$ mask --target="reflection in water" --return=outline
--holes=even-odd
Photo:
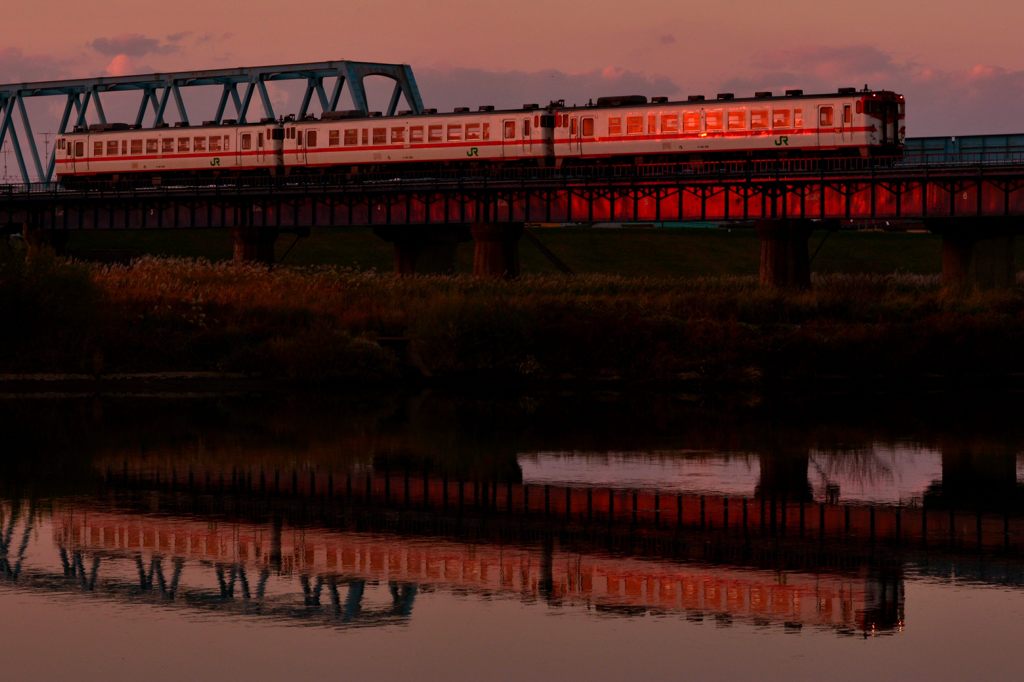
[[[809,629],[867,635],[901,631],[907,610],[906,581],[921,576],[959,575],[1016,589],[1023,585],[1024,511],[1017,474],[1020,435],[1011,433],[998,442],[980,442],[931,427],[915,438],[883,422],[850,427],[809,415],[803,423],[786,423],[759,412],[710,411],[670,402],[638,405],[622,400],[582,405],[572,397],[501,401],[448,400],[424,395],[365,404],[340,401],[238,403],[228,400],[141,403],[69,401],[2,415],[16,455],[0,463],[0,575],[6,588],[333,628],[409,626],[424,595],[460,595],[541,604],[558,611],[627,618],[655,615],[718,624],[768,626],[782,633]]]

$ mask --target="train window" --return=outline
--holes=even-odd
[[[221,136],[211,136],[209,139],[209,150],[212,152],[218,152],[222,150],[221,140]]]
[[[93,156],[103,156],[103,142],[101,141],[94,142]]]
[[[137,155],[142,153],[143,147],[143,139],[132,139],[130,145],[130,151],[132,155]]]
[[[746,128],[746,112],[743,110],[730,110],[728,113],[728,128],[731,130],[742,130]]]
[[[582,118],[582,137],[594,137],[594,118]]]
[[[755,130],[766,129],[769,127],[769,115],[767,109],[755,109],[750,111],[750,128]]]
[[[364,146],[369,144],[369,130],[365,128],[361,130],[361,141]]]
[[[608,133],[610,136],[615,135],[621,135],[622,129],[622,122],[621,117],[609,117],[608,122]]]
[[[683,115],[683,128],[685,132],[699,132],[701,128],[701,118],[699,112],[694,111],[692,112],[685,112]]]
[[[275,128],[271,130],[270,139],[275,140],[284,140],[285,133],[284,129],[280,128]]]
[[[257,136],[257,147],[261,149],[264,145],[264,136],[263,132],[259,132]]]
[[[707,111],[705,114],[705,122],[706,130],[711,131],[719,131],[723,130],[724,119],[722,110],[715,111]]]
[[[387,128],[373,128],[372,131],[372,142],[374,145],[387,144]]]
[[[424,139],[424,128],[421,126],[412,126],[409,130],[409,141],[413,143],[422,143]]]
[[[307,147],[316,147],[318,143],[318,135],[316,130],[310,130],[306,132],[306,138],[305,142]]]
[[[819,107],[819,127],[831,127],[834,125],[833,114],[833,107],[829,106]]]
[[[532,129],[531,126],[531,120],[528,118],[523,120],[523,134],[524,138],[530,138]]]
[[[303,146],[303,138],[304,134],[303,131],[296,131],[296,142],[297,146]],[[245,141],[243,138],[243,149],[247,148],[245,145]]]
[[[118,155],[118,140],[108,140],[106,146],[106,154],[109,156],[114,155]]]
[[[626,116],[626,133],[631,135],[636,134],[643,134],[643,116]]]
[[[190,142],[189,138],[178,138],[177,148],[178,152],[188,152],[190,149]]]
[[[648,133],[653,134],[657,133],[657,118],[656,114],[648,114]]]
[[[679,127],[679,117],[675,114],[663,114],[661,117],[661,132],[666,133],[674,133],[678,131]]]
[[[84,142],[75,142],[75,156],[80,158],[84,156]]]
[[[150,138],[145,140],[145,149],[147,154],[154,154],[158,153],[159,149],[159,144],[158,140],[154,138]]]
[[[480,124],[466,124],[465,129],[465,140],[480,140]]]
[[[460,141],[462,138],[462,124],[456,125],[448,125],[447,130],[447,137],[448,141]]]
[[[490,140],[490,125],[487,121],[482,124],[482,140]]]
[[[202,152],[206,151],[206,137],[194,137],[193,140],[193,150],[197,152]]]
[[[405,127],[391,127],[391,143],[401,143],[405,141]]]
[[[358,129],[346,129],[344,132],[344,145],[349,146],[353,146],[358,145]]]
[[[576,118],[572,118],[570,122],[570,135],[575,137],[578,133],[578,121]]]
[[[772,123],[774,128],[791,128],[791,110],[785,109],[775,109],[773,113]]]
[[[122,140],[121,143],[121,154],[123,155],[127,155],[128,151],[128,141],[126,140]]]
[[[250,135],[249,133],[240,135],[240,149],[243,151],[250,150],[252,145],[251,133]],[[301,144],[301,135],[300,140],[299,144]]]
[[[843,123],[846,125],[851,125],[853,121],[853,117],[852,108],[850,105],[843,105]]]
[[[511,139],[515,138],[515,121],[504,121],[504,139]]]
[[[231,147],[231,140],[230,136],[226,135],[223,138],[223,151],[230,151]]]
[[[328,144],[332,147],[338,146],[340,143],[340,130],[329,130],[329,139]]]
[[[803,128],[803,122],[802,109],[798,108],[794,110],[794,128]]]

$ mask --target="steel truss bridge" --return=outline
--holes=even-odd
[[[340,61],[334,62],[0,86],[0,145],[8,135],[25,182],[0,188],[0,230],[37,234],[31,239],[55,242],[74,229],[226,228],[232,230],[236,259],[273,262],[275,238],[282,232],[306,233],[315,226],[369,226],[395,245],[395,262],[398,272],[452,271],[457,242],[475,240],[474,272],[486,275],[515,275],[519,273],[518,242],[526,223],[652,223],[702,221],[756,223],[762,235],[761,279],[766,284],[805,287],[811,282],[806,239],[815,228],[840,226],[843,221],[893,222],[928,229],[944,235],[943,274],[949,284],[970,280],[986,286],[1007,286],[1013,283],[1012,240],[1024,211],[1024,143],[1016,136],[990,136],[999,140],[939,138],[911,139],[905,159],[839,159],[597,165],[585,167],[435,170],[348,174],[294,175],[238,180],[198,180],[143,187],[96,184],[67,189],[52,185],[53,153],[44,165],[34,140],[25,99],[56,94],[66,99],[58,130],[85,123],[87,112],[105,122],[101,93],[129,90],[140,92],[135,124],[162,124],[171,102],[182,125],[192,120],[181,93],[182,88],[207,85],[221,88],[212,120],[222,121],[229,103],[245,121],[257,96],[267,116],[275,116],[266,83],[302,79],[307,84],[297,116],[305,116],[314,98],[324,111],[335,110],[346,84],[357,109],[369,111],[363,79],[379,75],[395,81],[385,113],[395,114],[402,97],[416,113],[424,108],[409,66]]]
[[[137,92],[140,96],[133,124],[138,127],[147,123],[152,127],[165,125],[169,107],[173,106],[176,122],[187,126],[193,121],[208,120],[220,125],[232,104],[234,119],[243,123],[251,120],[254,95],[258,97],[262,110],[261,118],[277,118],[266,84],[280,81],[305,80],[306,86],[298,112],[288,112],[304,118],[315,96],[323,112],[336,111],[346,88],[353,107],[368,114],[370,107],[364,82],[367,77],[379,76],[393,80],[394,86],[385,114],[394,115],[403,97],[410,111],[420,113],[424,108],[411,68],[407,65],[346,61],[327,61],[311,63],[195,71],[0,85],[0,148],[9,140],[24,184],[30,184],[34,178],[45,183],[53,177],[55,158],[53,149],[45,159],[32,130],[40,130],[38,119],[34,127],[25,101],[45,97],[61,97],[64,101],[63,112],[56,126],[58,135],[87,124],[90,119],[103,125],[108,122],[101,96],[108,93]],[[220,87],[219,99],[214,111],[199,116],[191,115],[182,91],[203,86]]]

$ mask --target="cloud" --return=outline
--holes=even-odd
[[[110,61],[105,68],[105,74],[109,76],[123,76],[141,73],[153,70],[136,65],[136,60],[132,57],[126,54],[116,54]]]
[[[25,53],[19,48],[0,48],[0,83],[26,82],[44,80],[53,80],[68,76],[69,61],[55,58],[45,55],[30,55]]]
[[[677,41],[674,35],[670,34],[664,34],[658,37],[658,42],[662,45],[668,46],[669,45],[674,45]]]
[[[564,99],[569,104],[582,104],[599,96],[629,94],[662,95],[671,96],[680,93],[679,85],[665,76],[651,75],[610,66],[584,73],[568,73],[556,70],[547,70],[534,72],[512,71],[491,71],[464,68],[446,69],[417,69],[416,77],[427,106],[446,109],[458,106],[494,105],[500,108],[514,108],[528,102],[544,104],[552,100]]]
[[[1024,71],[1014,71],[997,66],[978,64],[959,70],[945,70],[897,57],[872,45],[850,45],[834,47],[819,46],[775,51],[759,54],[748,75],[726,81],[722,87],[740,95],[759,90],[782,91],[789,88],[800,88],[807,92],[833,92],[838,87],[849,86],[896,90],[907,97],[907,129],[910,136],[960,135],[1020,132],[1024,125],[1020,121],[1020,112],[1024,111]]]
[[[111,56],[125,55],[131,57],[138,57],[150,54],[170,54],[180,50],[178,42],[189,34],[185,32],[168,36],[167,42],[140,34],[128,34],[112,37],[101,37],[91,41],[88,45],[101,54]]]

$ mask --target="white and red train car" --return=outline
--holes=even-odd
[[[579,107],[525,105],[521,110],[458,109],[450,113],[427,112],[386,117],[345,112],[329,112],[318,119],[271,121],[246,126],[230,122],[215,126],[133,129],[123,125],[96,126],[57,137],[56,174],[61,183],[89,177],[120,178],[157,178],[245,173],[298,173],[405,165],[518,164],[557,165],[603,159],[639,160],[672,160],[841,154],[866,156],[900,154],[905,136],[905,98],[893,92],[843,89],[834,94],[805,95],[800,91],[788,91],[784,97],[763,93],[742,100],[723,93],[713,100],[694,97],[679,102],[641,97],[600,98],[596,104]]]
[[[554,155],[558,160],[627,157],[659,157],[682,156],[708,158],[721,155],[761,157],[800,153],[813,154],[843,153],[861,155],[898,153],[905,137],[903,97],[891,92],[857,92],[852,88],[845,88],[833,95],[807,95],[794,89],[781,98],[762,92],[752,98],[736,99],[728,92],[708,101],[697,95],[682,103],[656,97],[651,103],[642,97],[610,98],[598,101],[597,107],[578,107],[557,110]]]
[[[120,123],[98,126],[56,137],[55,173],[59,181],[77,177],[126,177],[141,175],[156,177],[190,175],[206,173],[251,171],[268,172],[278,170],[282,164],[283,130],[278,122],[239,125],[233,122],[220,125],[206,125],[194,127],[164,127],[139,130]]]

